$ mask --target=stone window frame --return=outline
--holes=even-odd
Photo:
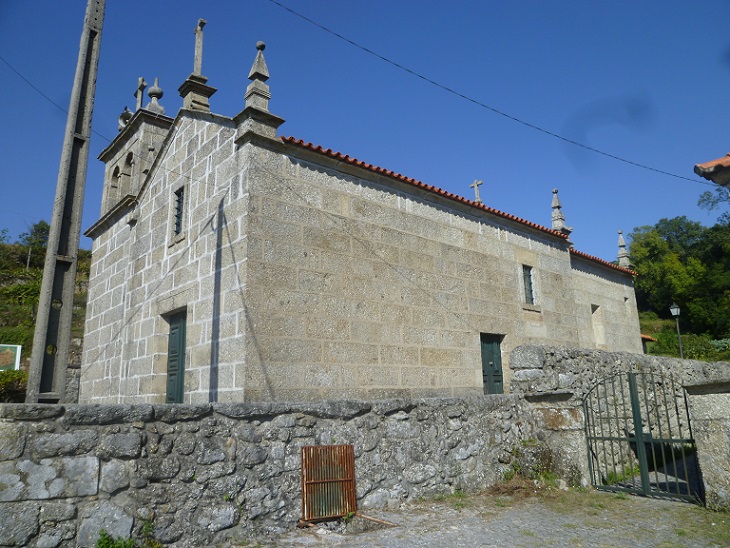
[[[189,206],[189,197],[188,186],[184,183],[174,187],[170,194],[168,222],[168,248],[186,240]]]
[[[541,312],[540,295],[540,285],[539,281],[538,270],[534,264],[526,263],[521,263],[519,267],[519,280],[521,300],[521,305],[524,310],[536,312]],[[529,285],[527,282],[527,275],[529,275]]]

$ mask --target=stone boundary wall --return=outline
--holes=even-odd
[[[579,476],[584,484],[588,476],[582,399],[596,382],[619,372],[640,372],[671,373],[686,391],[691,423],[704,483],[707,507],[718,510],[730,510],[730,477],[727,472],[730,468],[730,362],[707,362],[636,354],[561,347],[523,346],[513,350],[510,362],[512,370],[512,393],[523,395],[532,406],[534,419],[544,441],[553,450],[557,468],[565,476]]]
[[[458,399],[393,400],[374,402],[332,402],[289,404],[113,405],[55,405],[0,404],[0,546],[62,547],[95,545],[102,527],[116,537],[139,536],[151,523],[154,537],[166,545],[192,547],[243,540],[249,535],[290,529],[301,516],[300,445],[353,444],[355,449],[358,508],[397,506],[404,500],[454,491],[483,489],[501,480],[525,445],[534,445],[539,434],[525,399],[511,394]]]

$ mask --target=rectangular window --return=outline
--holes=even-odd
[[[168,348],[167,381],[166,403],[183,403],[184,391],[185,356],[186,342],[186,311],[182,311],[166,318],[169,323]]]
[[[535,305],[535,297],[533,281],[533,268],[527,265],[523,265],[523,276],[524,298],[524,302],[529,305]]]
[[[174,235],[176,236],[182,233],[183,226],[184,206],[184,186],[175,191],[174,218]]]

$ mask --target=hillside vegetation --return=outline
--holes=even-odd
[[[41,221],[31,227],[28,233],[21,235],[19,241],[11,244],[7,240],[7,231],[0,231],[0,344],[22,345],[22,367],[27,368],[32,347],[38,301],[40,292],[48,231],[48,224]],[[81,339],[83,334],[91,251],[80,250],[77,270],[76,283],[73,306],[72,339]]]
[[[685,358],[713,361],[730,359],[730,226],[723,217],[713,227],[705,227],[682,216],[671,219],[662,219],[653,226],[637,227],[630,235],[630,257],[638,276],[636,280],[636,294],[640,317],[642,332],[658,340],[648,348],[651,354],[679,356],[676,326],[669,309],[673,302],[680,306],[679,321]]]

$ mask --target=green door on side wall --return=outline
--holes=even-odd
[[[500,343],[502,339],[501,335],[488,334],[480,333],[481,344],[482,366],[484,394],[503,394],[503,380]]]
[[[184,387],[185,353],[186,325],[186,311],[178,313],[168,317],[170,329],[168,341],[167,391],[166,398],[166,403],[183,403]]]

